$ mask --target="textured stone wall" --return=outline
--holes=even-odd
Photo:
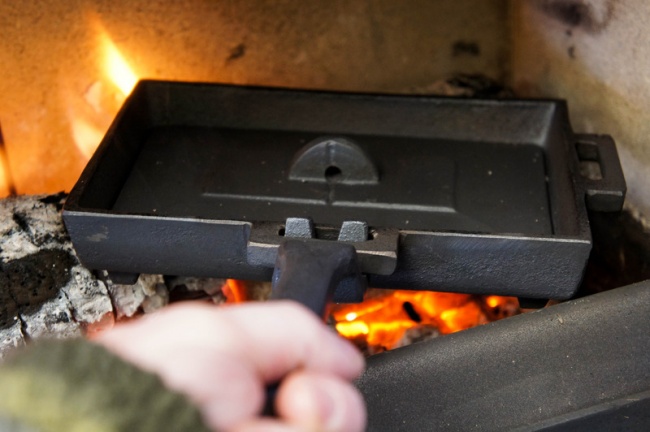
[[[642,0],[542,0],[532,1],[512,0],[513,37],[513,83],[517,94],[527,96],[559,97],[567,99],[574,129],[583,132],[610,133],[617,142],[628,185],[628,205],[639,210],[647,217],[650,213],[650,74],[650,2]]]

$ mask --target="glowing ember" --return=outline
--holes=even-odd
[[[407,345],[416,341],[463,330],[521,313],[517,299],[513,297],[485,296],[437,292],[375,289],[367,289],[365,300],[360,304],[332,304],[329,311],[330,320],[340,334],[354,342],[367,354],[371,354]],[[255,291],[250,283],[228,278],[221,289],[226,298],[226,303],[239,303],[244,301],[268,299],[269,290]]]
[[[503,300],[503,298],[498,296],[489,296],[486,298],[486,302],[490,308],[495,308],[501,304]]]
[[[226,298],[226,303],[239,303],[243,302],[247,300],[247,290],[246,285],[242,282],[237,280],[231,279],[227,279],[225,284],[222,287],[222,291]]]
[[[104,331],[108,330],[114,327],[115,323],[115,318],[114,313],[110,312],[105,314],[97,321],[86,326],[85,329],[85,334],[87,338],[92,339],[96,337]],[[124,318],[123,321],[127,321]]]
[[[365,344],[375,351],[391,349],[397,346],[409,329],[420,327],[429,327],[437,329],[441,334],[453,333],[517,313],[518,304],[515,298],[493,296],[483,297],[463,294],[417,291],[384,291],[374,290],[372,296],[360,304],[338,305],[333,308],[332,313],[337,331],[345,337],[359,343]]]

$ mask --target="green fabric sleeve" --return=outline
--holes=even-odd
[[[39,342],[9,359],[0,365],[0,426],[13,425],[14,430],[27,431],[51,432],[184,431],[207,431],[198,411],[185,397],[167,389],[156,376],[142,371],[116,357],[100,346],[81,340]]]

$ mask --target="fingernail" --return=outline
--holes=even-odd
[[[296,416],[301,426],[306,427],[310,430],[330,430],[329,425],[336,422],[337,412],[337,401],[336,388],[332,388],[329,382],[329,378],[321,377],[312,377],[304,378],[300,377],[296,382],[297,386],[293,385],[292,393],[296,395],[300,394],[299,402],[293,406],[299,408],[297,413],[295,409],[291,414]]]
[[[365,424],[366,412],[361,394],[350,384],[338,377],[325,375],[304,373],[298,373],[280,388],[279,400],[285,403],[279,405],[279,413],[297,425],[308,430],[329,431],[362,431]]]

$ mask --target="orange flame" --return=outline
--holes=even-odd
[[[520,312],[517,299],[513,297],[489,296],[423,291],[389,290],[369,289],[363,303],[331,305],[330,314],[338,333],[363,347],[367,346],[369,353],[392,349],[409,342],[409,338],[405,338],[405,334],[409,329],[422,328],[425,334],[429,334],[428,328],[439,334],[448,334],[463,330],[516,314]],[[221,288],[227,303],[232,304],[248,301],[248,287],[245,282],[228,278]]]
[[[222,287],[222,291],[226,297],[226,303],[239,303],[243,302],[247,300],[246,287],[244,283],[240,281],[233,279],[227,279],[225,284]]]
[[[100,142],[105,132],[104,128],[101,128],[93,124],[89,121],[85,120],[80,117],[72,116],[73,118],[71,123],[72,135],[77,148],[86,159],[90,159]]]
[[[96,149],[119,108],[137,83],[138,77],[102,26],[97,23],[100,77],[85,90],[81,104],[76,102],[70,104],[68,116],[70,120],[72,136],[76,147],[86,160],[90,158]]]
[[[503,303],[503,297],[495,296],[487,296],[486,301],[487,305],[492,308],[496,308],[497,307]]]
[[[5,197],[11,194],[11,189],[10,178],[9,173],[7,168],[8,166],[4,150],[1,146],[0,149],[0,198]]]
[[[336,329],[343,336],[350,339],[362,339],[371,347],[386,349],[392,349],[399,343],[407,330],[419,326],[435,327],[443,334],[448,334],[486,323],[499,318],[498,308],[508,305],[513,309],[517,308],[517,300],[513,298],[493,296],[482,298],[473,295],[418,291],[393,291],[386,294],[368,299],[359,304],[336,306],[331,314],[336,322]]]
[[[136,85],[138,78],[128,63],[113,42],[105,32],[102,36],[104,51],[104,69],[108,78],[121,92],[123,96],[128,96]]]

